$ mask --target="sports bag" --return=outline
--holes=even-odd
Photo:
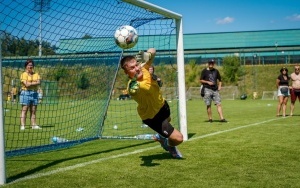
[[[205,89],[203,85],[202,84],[200,91],[201,97],[204,97],[205,93],[204,91]]]

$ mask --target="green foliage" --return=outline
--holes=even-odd
[[[55,71],[53,75],[55,80],[58,81],[63,78],[67,78],[69,76],[67,68],[61,64],[59,64],[55,69]]]
[[[81,38],[84,39],[91,39],[93,37],[91,35],[87,34],[86,34]]]
[[[223,58],[223,80],[226,82],[233,83],[231,84],[236,84],[240,76],[242,76],[243,73],[241,69],[241,66],[239,57],[235,56],[227,56]]]
[[[76,84],[79,89],[84,89],[82,90],[87,89],[88,89],[90,85],[90,82],[88,78],[87,73],[83,72],[84,73],[81,73],[76,81]]]
[[[34,56],[38,55],[39,47],[39,41],[37,40],[28,40],[23,37],[21,38],[17,38],[8,33],[6,33],[2,42],[2,54],[4,57],[7,56]],[[42,51],[43,55],[53,55],[55,54],[56,46],[54,45],[50,45],[52,44],[46,41],[42,41]]]
[[[196,60],[192,60],[189,62],[189,66],[191,71],[189,75],[188,76],[188,82],[193,82],[196,78],[198,74],[196,71],[198,70],[196,68],[195,70],[196,64]]]

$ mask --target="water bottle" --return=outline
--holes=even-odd
[[[143,124],[142,123],[141,128],[147,128],[149,126],[145,124]]]
[[[75,130],[78,132],[80,132],[84,130],[84,128],[80,127],[79,128]]]
[[[68,140],[64,138],[54,136],[53,138],[52,136],[52,142],[55,143],[59,143],[68,142]]]
[[[137,135],[136,138],[139,139],[148,140],[149,139],[153,139],[153,134],[145,134],[141,135]]]

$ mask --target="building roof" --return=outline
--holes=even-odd
[[[278,50],[283,51],[300,51],[300,29],[289,29],[285,30],[274,30],[256,31],[234,32],[210,33],[206,33],[184,34],[184,46],[185,54],[212,53],[245,52],[268,52]],[[113,37],[100,37],[102,38],[78,39],[61,39],[59,47],[57,51],[58,54],[68,54],[73,53],[86,54],[101,52],[99,46],[101,46],[102,52],[116,52],[121,50],[115,45]],[[168,46],[160,46],[160,39],[165,40],[166,36],[139,36],[139,45],[131,49],[134,51],[138,51],[138,49],[145,49],[148,47],[142,45],[151,41],[158,51],[172,50],[176,50],[176,36],[172,35]],[[104,51],[103,46],[107,47]]]

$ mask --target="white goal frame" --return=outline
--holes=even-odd
[[[262,98],[260,99],[265,100],[276,100],[277,98],[277,96],[278,92],[276,91],[263,91],[262,96]]]
[[[141,0],[123,0],[123,1],[134,5],[142,8],[147,9],[165,16],[166,17],[170,18],[175,19],[176,23],[176,32],[177,58],[178,80],[178,89],[179,111],[179,121],[180,131],[183,135],[183,140],[188,140],[187,127],[186,106],[185,85],[184,58],[183,37],[183,30],[182,15],[176,13],[155,5]]]
[[[178,115],[179,127],[180,131],[183,135],[183,139],[186,140],[188,139],[187,128],[186,106],[185,93],[185,76],[184,59],[183,36],[183,30],[182,15],[173,12],[142,0],[121,0],[124,2],[140,8],[148,11],[152,13],[156,13],[162,15],[161,18],[166,18],[172,20],[172,33],[175,33],[173,27],[175,22],[176,27],[176,53],[177,68],[178,90],[178,106]],[[5,144],[4,119],[3,117],[0,121],[0,136],[1,134],[0,143],[0,183],[1,185],[6,183],[5,164]],[[2,33],[0,30],[0,69],[2,66],[1,43],[2,40],[1,37],[3,37]],[[4,118],[3,103],[3,99],[0,103],[0,113]],[[0,87],[0,92],[3,93],[3,83]],[[0,81],[2,84],[2,70],[0,76]],[[98,121],[98,127],[104,123]],[[64,36],[61,40],[65,37],[67,38],[67,35],[61,35],[61,37]],[[104,114],[103,117],[100,121],[104,121]],[[113,43],[113,35],[112,38],[111,43]],[[96,139],[95,135],[92,139]],[[74,52],[80,52],[79,51],[75,50]],[[101,112],[102,115],[105,112]],[[68,143],[73,143],[72,141]],[[99,132],[97,136],[99,136]]]

